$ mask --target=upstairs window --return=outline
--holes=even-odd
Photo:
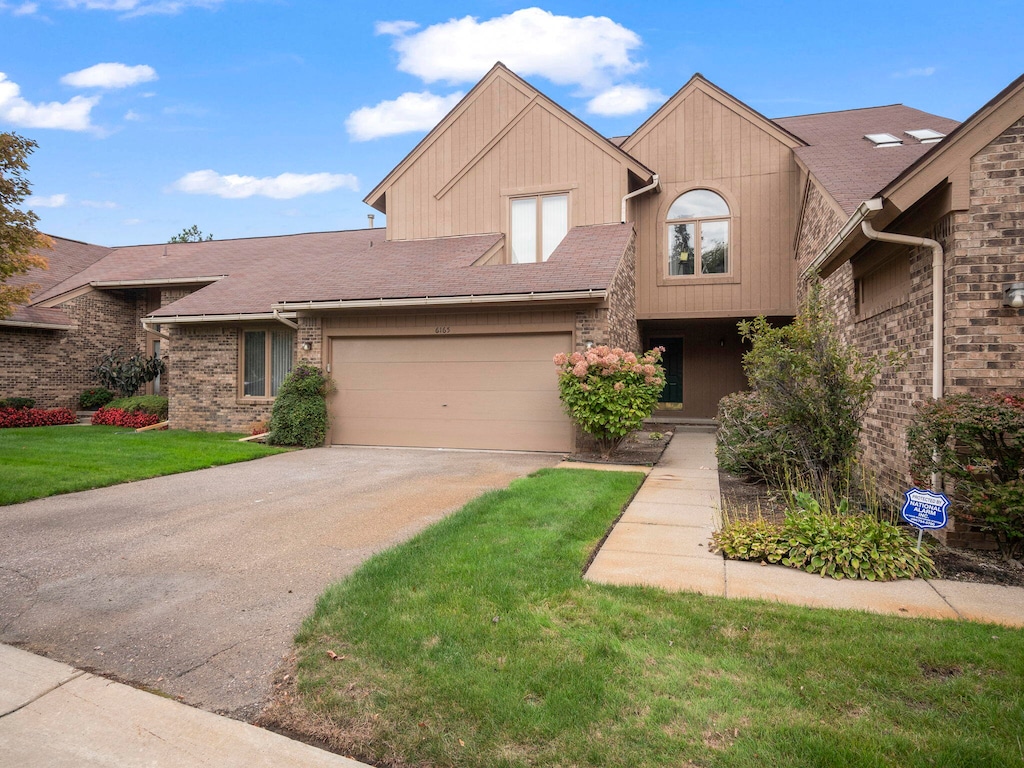
[[[242,393],[244,397],[267,398],[276,397],[283,379],[292,371],[296,333],[286,329],[256,330],[243,332],[241,363],[242,381]]]
[[[510,226],[511,258],[512,263],[526,263],[546,261],[568,232],[568,195],[563,193],[515,198],[511,199]]]
[[[668,276],[713,275],[726,274],[730,271],[729,249],[730,210],[726,202],[720,195],[708,190],[700,189],[687,192],[675,200],[668,212]]]

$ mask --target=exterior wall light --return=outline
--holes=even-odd
[[[1024,282],[1019,282],[1004,285],[1004,306],[1008,306],[1017,309],[1024,307]]]
[[[301,345],[301,349],[304,351],[310,351],[312,347],[312,346],[310,342],[303,342]]]

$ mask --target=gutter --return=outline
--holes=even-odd
[[[273,305],[275,310],[324,310],[358,308],[375,308],[425,306],[438,306],[470,304],[507,303],[519,303],[545,301],[603,300],[607,294],[606,290],[589,289],[582,291],[485,295],[481,296],[469,295],[442,297],[403,298],[393,299],[370,299],[292,302],[284,302]]]
[[[70,324],[65,324],[25,321],[8,320],[0,320],[0,326],[17,327],[34,329],[53,330],[74,330],[77,326]]]
[[[182,324],[217,323],[247,321],[279,321],[282,317],[293,318],[297,316],[293,313],[282,312],[280,317],[272,313],[232,314],[227,315],[221,314],[212,315],[170,316],[161,316],[146,318],[150,322],[156,322],[175,325]]]
[[[294,330],[299,330],[299,325],[295,322],[282,316],[279,310],[275,308],[272,313],[274,318],[278,321],[290,328]]]
[[[227,275],[219,275],[215,276],[204,276],[154,279],[150,278],[140,279],[97,281],[88,282],[89,286],[97,289],[135,287],[153,287],[183,284],[198,284],[202,283],[209,284],[224,279]]]
[[[834,254],[847,244],[850,239],[859,231],[861,223],[872,218],[882,210],[884,201],[880,198],[875,198],[861,203],[841,229],[803,272],[805,277],[820,271],[821,267],[831,259]]]
[[[626,205],[628,200],[632,198],[653,190],[657,190],[660,184],[659,174],[653,174],[651,184],[636,190],[623,196],[621,203],[621,216],[620,223],[626,223]]]

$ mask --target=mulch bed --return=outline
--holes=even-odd
[[[1013,586],[1024,586],[1024,566],[1004,559],[998,552],[962,549],[949,547],[932,540],[932,557],[940,574],[940,578],[954,581]],[[755,519],[759,517],[774,522],[782,522],[786,505],[780,493],[771,491],[764,483],[748,481],[721,470],[719,476],[723,507],[731,519]]]
[[[594,447],[567,457],[568,461],[592,463],[617,464],[639,466],[653,466],[661,457],[673,435],[673,430],[653,427],[643,427],[627,436],[613,452],[609,458],[604,458]]]

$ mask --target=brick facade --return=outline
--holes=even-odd
[[[170,428],[214,432],[248,432],[254,423],[270,418],[272,401],[261,399],[242,399],[239,392],[240,334],[239,327],[201,324],[176,327],[172,330],[169,347],[173,350],[169,358],[175,372],[166,389],[169,400]]]
[[[86,389],[100,386],[92,372],[102,357],[120,345],[129,350],[139,349],[137,336],[145,306],[139,291],[114,292],[92,291],[65,302],[60,307],[75,325],[74,329],[65,331],[10,327],[0,328],[0,397],[23,396],[35,398],[37,407],[47,408],[66,407],[77,409],[79,395]]]
[[[574,336],[576,352],[585,350],[588,341],[598,345],[606,345],[640,353],[641,344],[636,316],[636,285],[635,276],[636,254],[636,235],[634,231],[608,291],[606,300],[601,307],[577,311]]]

